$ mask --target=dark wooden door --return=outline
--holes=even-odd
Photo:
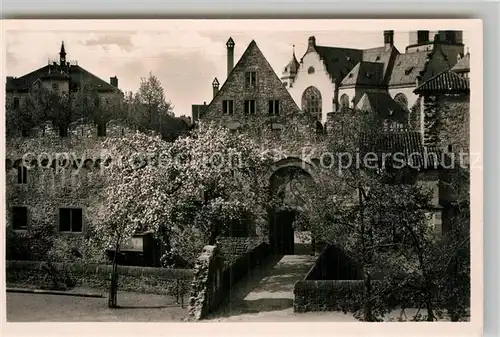
[[[273,223],[272,239],[272,243],[274,247],[274,252],[277,254],[294,255],[294,237],[293,222],[295,218],[295,212],[287,210],[279,210],[281,211],[276,211]]]

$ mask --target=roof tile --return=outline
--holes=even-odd
[[[416,52],[401,54],[397,55],[393,69],[391,75],[389,82],[389,86],[402,85],[415,85],[418,76],[425,68],[426,63],[429,52],[425,51]]]
[[[468,78],[463,77],[459,75],[453,71],[449,70],[446,70],[433,77],[421,84],[415,89],[414,93],[429,92],[429,91],[436,92],[467,92],[471,89],[469,87],[469,82]]]
[[[385,132],[375,139],[370,135],[362,135],[360,149],[362,156],[367,153],[384,154],[391,156],[397,155],[397,159],[405,162],[413,168],[437,168],[441,160],[441,152],[438,148],[424,147],[421,132],[411,131],[406,131],[402,132]]]

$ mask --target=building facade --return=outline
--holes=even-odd
[[[349,48],[323,46],[318,45],[314,35],[309,38],[307,49],[299,62],[293,52],[292,60],[284,67],[281,79],[302,111],[313,111],[321,116],[320,120],[325,123],[328,113],[340,111],[344,108],[367,107],[367,101],[371,110],[383,111],[398,109],[408,113],[417,101],[418,95],[412,91],[421,83],[444,70],[451,69],[464,54],[464,46],[462,42],[462,31],[440,31],[436,32],[424,31],[410,32],[410,41],[403,54],[394,46],[394,31],[384,31],[384,46],[362,50]]]
[[[237,63],[233,66],[234,49],[235,45],[234,41],[231,37],[227,43],[227,80],[221,85],[216,77],[212,83],[213,93],[213,100],[204,108],[203,117],[205,119],[222,121],[231,128],[241,127],[245,119],[265,119],[270,121],[270,127],[280,128],[286,121],[301,113],[299,108],[257,45],[254,40],[250,43]]]
[[[8,76],[6,79],[6,106],[14,110],[23,108],[28,96],[33,89],[42,88],[51,93],[64,97],[70,97],[79,91],[83,86],[87,86],[97,93],[102,101],[123,97],[123,93],[118,88],[118,78],[114,76],[107,82],[93,74],[79,65],[77,61],[68,61],[64,42],[62,42],[60,49],[58,60],[49,60],[48,64],[29,73],[19,77]],[[91,134],[97,134],[102,132],[96,127],[91,132]],[[52,132],[49,126],[47,124],[48,132]]]

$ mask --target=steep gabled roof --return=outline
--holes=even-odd
[[[363,50],[363,61],[370,62],[378,62],[383,63],[384,67],[383,66],[383,71],[384,77],[383,84],[386,85],[395,59],[399,53],[399,52],[395,46],[388,48],[384,47],[380,47]]]
[[[383,118],[388,118],[396,120],[405,120],[407,115],[407,111],[399,104],[393,100],[391,96],[386,92],[366,92],[356,104],[356,108],[360,110],[365,111],[373,112]]]
[[[416,93],[430,92],[439,93],[458,93],[462,92],[465,93],[470,91],[469,79],[461,76],[455,72],[451,70],[446,70],[436,75],[418,86],[414,91]]]
[[[420,74],[425,68],[427,59],[429,52],[427,51],[419,51],[421,52],[416,52],[401,54],[397,54],[395,61],[389,81],[389,86],[404,85],[415,85],[417,78]]]
[[[272,78],[267,79],[271,81],[278,87],[282,90],[282,95],[288,96],[288,99],[292,102],[295,107],[298,113],[301,109],[298,107],[288,91],[285,87],[280,79],[259,48],[254,40],[252,40],[243,54],[239,60],[233,68],[227,77],[223,84],[214,97],[201,117],[204,117],[211,112],[214,104],[225,92],[232,81],[238,72],[245,69],[245,67],[251,56],[254,63],[257,60],[254,58],[259,58],[269,74],[271,74]]]
[[[20,77],[11,79],[7,81],[6,90],[8,91],[26,91],[30,89],[34,82],[35,82],[39,79],[50,78],[57,78],[63,80],[67,79],[70,80],[70,89],[75,90],[79,88],[82,83],[87,83],[94,87],[99,91],[110,92],[117,90],[115,87],[78,65],[69,65],[66,67],[62,67],[58,65],[47,64],[47,65]]]
[[[346,75],[362,60],[363,56],[363,50],[344,48],[320,46],[315,46],[315,49],[320,56],[322,60],[325,65],[327,71],[331,77],[334,82],[339,83],[343,80]]]
[[[377,62],[359,62],[346,76],[342,81],[341,86],[361,85],[372,86],[379,86],[383,84],[384,76],[384,64]]]

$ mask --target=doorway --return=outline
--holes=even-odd
[[[270,241],[272,249],[274,254],[285,255],[294,255],[294,233],[293,224],[296,215],[294,210],[275,210],[273,216],[271,217],[270,236]]]

